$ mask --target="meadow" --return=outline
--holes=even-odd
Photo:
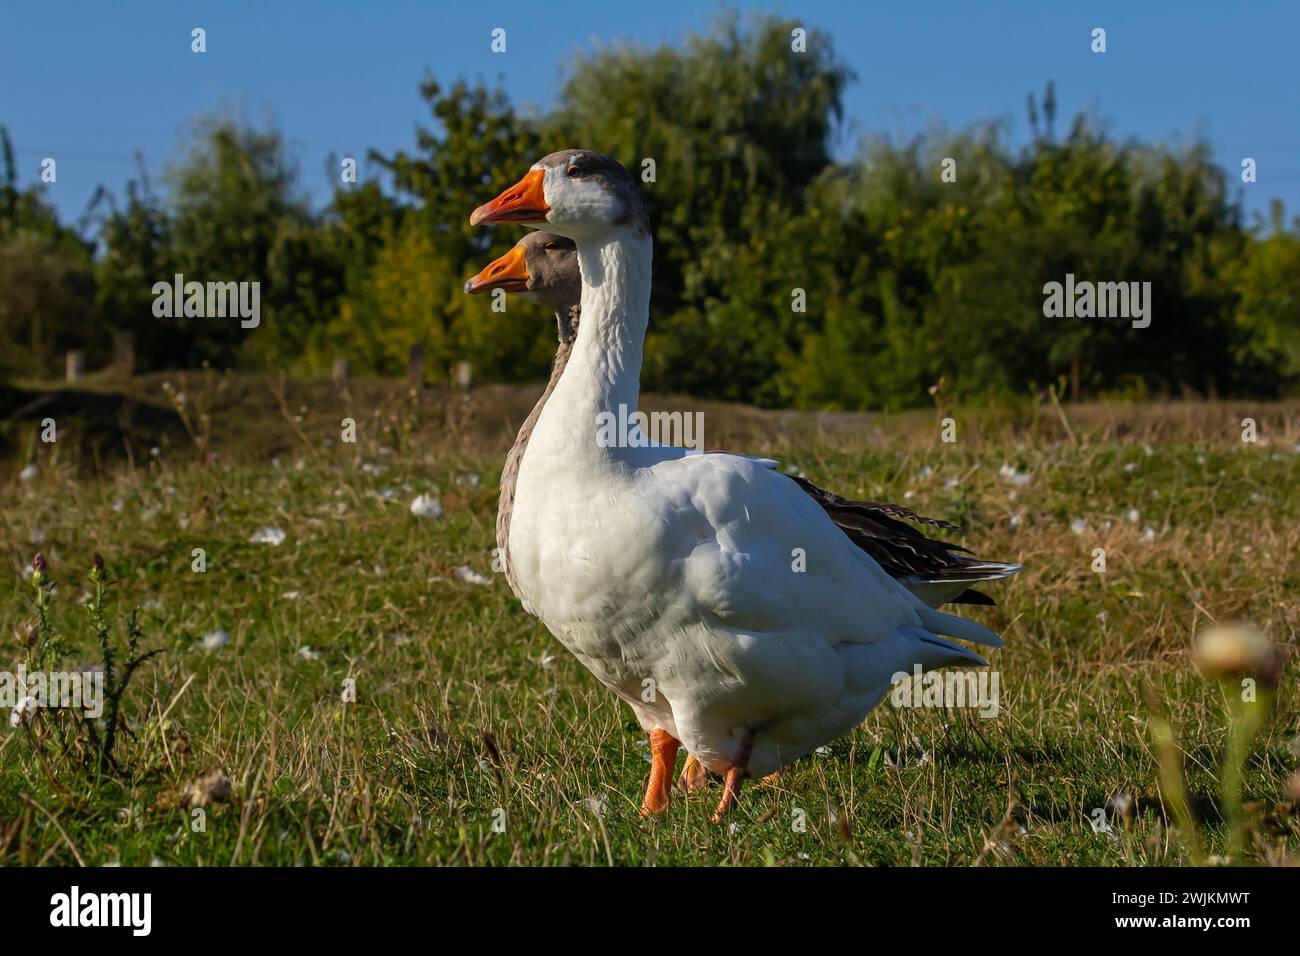
[[[709,823],[719,786],[675,798],[665,818],[638,819],[649,746],[632,715],[523,610],[493,566],[495,499],[502,458],[538,389],[509,386],[411,389],[394,381],[306,382],[198,371],[90,383],[75,397],[37,387],[9,401],[0,476],[0,541],[7,582],[0,589],[0,667],[13,671],[29,652],[10,636],[36,615],[31,560],[42,551],[65,667],[95,665],[92,554],[102,554],[113,629],[137,606],[144,660],[126,691],[113,764],[97,761],[86,729],[50,713],[0,727],[0,863],[120,865],[1179,865],[1193,862],[1294,864],[1300,845],[1293,776],[1300,764],[1300,712],[1295,699],[1300,533],[1300,402],[1181,401],[1064,405],[1034,398],[1014,407],[950,408],[885,415],[774,412],[672,396],[646,396],[646,407],[703,411],[706,446],[766,455],[842,495],[894,501],[963,526],[958,540],[984,557],[1023,563],[1024,573],[988,588],[999,605],[964,611],[1004,635],[1006,647],[986,654],[1001,683],[997,717],[970,709],[878,707],[856,731],[764,783],[750,782],[729,824]],[[1235,843],[1220,793],[1231,695],[1194,666],[1193,636],[1214,622],[1250,621],[1288,655],[1272,715],[1255,737],[1244,765],[1241,842]],[[1173,764],[1181,763],[1190,821],[1179,824]],[[40,441],[40,419],[56,419],[57,442]],[[941,441],[941,418],[955,420],[956,442]],[[409,506],[421,494],[439,503],[416,516]],[[1243,441],[1244,418],[1254,419],[1256,441]]]

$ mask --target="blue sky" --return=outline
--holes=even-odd
[[[271,118],[283,129],[311,194],[326,196],[326,157],[411,146],[415,127],[429,119],[416,87],[427,70],[445,82],[459,76],[503,83],[514,101],[548,108],[558,95],[565,61],[576,52],[616,42],[673,43],[706,28],[719,6],[664,0],[642,3],[542,0],[523,2],[107,2],[6,3],[0,17],[0,121],[11,129],[23,183],[36,182],[42,157],[58,159],[58,181],[48,193],[65,219],[76,219],[100,182],[120,195],[140,150],[153,177],[180,156],[195,115],[233,112],[259,124]],[[848,154],[862,131],[909,135],[937,122],[953,128],[986,119],[1008,118],[1016,141],[1026,137],[1025,97],[1054,79],[1063,118],[1084,109],[1107,121],[1115,136],[1182,143],[1204,136],[1234,177],[1244,156],[1257,159],[1259,182],[1242,188],[1247,209],[1264,210],[1273,196],[1285,200],[1290,218],[1300,212],[1300,84],[1295,45],[1300,33],[1300,4],[1283,2],[965,3],[854,2],[734,3],[739,8],[776,12],[830,32],[839,55],[859,74],[846,96],[847,126],[838,152]],[[207,29],[208,53],[190,53],[190,30],[197,25]],[[1090,53],[1089,32],[1098,25],[1107,29],[1107,53]],[[507,53],[494,55],[488,48],[493,27],[507,29]]]

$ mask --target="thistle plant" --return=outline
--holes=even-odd
[[[99,646],[105,678],[105,698],[104,735],[98,748],[100,769],[118,768],[113,756],[121,720],[121,702],[138,667],[161,651],[157,649],[142,653],[139,646],[144,635],[139,624],[139,607],[134,607],[124,619],[125,643],[125,662],[120,671],[116,668],[117,655],[105,606],[110,583],[101,555],[94,553],[90,578],[93,588],[90,601],[87,605],[87,614]]]
[[[36,641],[31,645],[28,663],[33,669],[46,669],[50,664],[58,662],[63,653],[63,643],[61,634],[54,627],[51,620],[54,592],[54,587],[47,570],[47,562],[42,552],[38,552],[32,562],[32,582],[34,589],[34,604],[36,612]]]
[[[139,622],[139,608],[134,608],[123,620],[124,641],[115,641],[108,604],[111,582],[101,555],[95,553],[89,578],[92,586],[90,599],[86,606],[86,614],[98,648],[103,668],[105,705],[101,734],[94,720],[80,714],[80,727],[90,742],[100,771],[122,769],[113,756],[122,724],[122,701],[133,677],[140,666],[162,650],[141,652],[143,632]],[[38,553],[33,561],[33,576],[35,619],[19,623],[15,636],[26,653],[30,670],[50,671],[57,668],[64,654],[63,634],[53,625],[55,589],[44,555]],[[63,727],[58,738],[63,741]]]

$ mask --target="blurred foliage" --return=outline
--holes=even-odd
[[[807,34],[805,53],[792,50],[790,21],[723,14],[711,31],[677,46],[603,48],[570,61],[557,107],[545,115],[516,110],[500,90],[427,78],[420,87],[432,120],[408,150],[368,156],[376,175],[346,184],[331,165],[332,200],[316,214],[299,195],[299,178],[279,134],[220,119],[199,125],[192,151],[168,174],[165,199],[155,195],[142,171],[121,209],[105,194],[94,243],[59,223],[38,189],[16,190],[10,148],[0,202],[0,326],[18,346],[0,368],[53,371],[64,347],[103,348],[110,328],[132,328],[144,367],[192,366],[202,361],[319,374],[340,354],[361,374],[401,374],[409,345],[424,346],[427,377],[446,380],[457,360],[471,360],[482,380],[529,380],[546,374],[554,330],[540,309],[514,299],[505,313],[461,292],[462,281],[518,238],[514,229],[471,229],[468,212],[512,183],[541,154],[572,144],[608,151],[641,180],[655,232],[655,280],[643,378],[646,387],[763,404],[834,408],[890,408],[927,403],[927,389],[942,379],[946,397],[968,400],[1022,394],[1065,378],[1075,395],[1277,394],[1300,381],[1300,228],[1277,206],[1270,222],[1244,226],[1229,175],[1212,163],[1204,143],[1184,150],[1116,140],[1082,115],[1058,135],[1055,92],[1029,98],[1030,142],[1013,148],[999,123],[898,141],[867,135],[847,162],[834,160],[844,90],[855,78],[820,31]],[[197,280],[260,280],[263,323],[252,333],[230,320],[153,318],[151,285],[178,272]],[[1127,319],[1044,318],[1044,283],[1079,280],[1151,282],[1151,327],[1135,330]],[[945,157],[956,160],[956,181],[941,177]]]
[[[56,213],[38,188],[18,189],[13,146],[6,130],[0,126],[0,339],[7,345],[0,353],[0,378],[18,375],[52,375],[65,350],[74,348],[105,349],[105,343],[95,327],[89,327],[86,318],[93,312],[95,288],[92,270],[91,245],[80,238],[75,230],[59,224]]]

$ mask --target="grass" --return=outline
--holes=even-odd
[[[1024,573],[991,589],[1000,606],[969,612],[1007,639],[988,659],[1001,676],[1000,715],[983,720],[970,710],[877,708],[852,735],[799,762],[773,784],[748,785],[732,826],[708,823],[718,787],[683,798],[659,821],[637,819],[649,748],[632,715],[523,611],[491,564],[497,480],[505,447],[536,392],[499,386],[464,393],[364,382],[341,394],[328,384],[196,374],[135,380],[115,431],[70,420],[53,446],[35,440],[36,422],[10,421],[0,524],[8,583],[0,588],[0,668],[15,670],[24,653],[7,635],[33,612],[27,566],[39,548],[55,586],[53,614],[71,668],[100,659],[80,598],[91,592],[91,553],[103,554],[117,615],[141,605],[142,649],[163,651],[140,667],[125,697],[115,773],[69,750],[47,774],[40,751],[56,759],[51,715],[35,728],[0,726],[0,863],[308,864],[1167,865],[1192,861],[1162,786],[1153,724],[1167,717],[1179,748],[1204,850],[1234,863],[1296,862],[1300,833],[1287,785],[1300,760],[1300,716],[1294,695],[1300,536],[1300,404],[1195,403],[1065,406],[1073,441],[1052,405],[954,411],[959,441],[943,445],[934,412],[887,417],[782,413],[665,399],[660,406],[704,409],[707,445],[769,455],[843,494],[890,499],[963,524],[963,541],[985,556],[1024,563]],[[1248,832],[1244,848],[1232,851],[1218,795],[1228,724],[1228,697],[1191,664],[1193,634],[1214,621],[1250,620],[1290,655],[1272,718],[1254,739],[1242,776]],[[434,494],[446,510],[442,519],[415,518],[406,507],[418,493]],[[164,379],[185,395],[181,414],[168,414]],[[264,526],[285,531],[282,546],[249,541]],[[1244,416],[1258,420],[1259,443],[1240,441]],[[343,418],[356,419],[358,443],[340,442]],[[208,651],[202,638],[220,628],[230,643]],[[1093,573],[1093,548],[1106,549],[1106,573]],[[206,571],[193,572],[193,548],[205,549]],[[1104,809],[1110,832],[1094,832],[1095,809]],[[461,578],[464,566],[489,578],[487,585]],[[999,475],[1008,464],[1029,481]],[[108,382],[86,393],[118,394]],[[37,478],[16,477],[31,462]]]

